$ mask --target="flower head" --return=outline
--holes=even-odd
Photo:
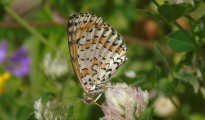
[[[0,47],[0,63],[2,63],[6,60],[7,54],[7,43],[4,39],[2,42],[1,40]]]
[[[16,76],[19,77],[25,76],[29,74],[30,70],[31,59],[27,54],[27,49],[23,47],[21,47],[14,55],[13,53],[13,57],[12,55],[9,61],[9,65],[6,67],[6,71],[7,70]]]
[[[55,99],[47,102],[45,106],[43,106],[43,104],[41,100],[41,98],[39,98],[36,102],[35,100],[34,106],[34,110],[35,118],[38,120],[66,120],[70,118],[68,117],[72,117],[68,115],[68,111],[69,111],[71,106],[69,105],[64,105],[60,103],[60,102]]]
[[[148,92],[146,91],[142,91],[141,88],[136,89],[136,88],[131,87],[124,83],[118,83],[114,85],[112,85],[112,88],[109,88],[105,91],[106,101],[102,106],[102,109],[105,115],[103,119],[108,120],[130,120],[134,120],[136,117],[139,118],[141,114],[145,109],[147,107],[148,101]]]
[[[136,77],[136,73],[132,70],[125,72],[125,76],[127,76],[129,78],[135,78]]]
[[[53,60],[50,53],[48,54],[46,54],[46,55],[43,62],[43,67],[46,74],[48,76],[54,79],[57,77],[61,77],[67,74],[68,72],[68,66],[67,61],[60,56],[60,54],[57,54],[55,58]]]
[[[36,119],[41,120],[43,119],[42,115],[43,107],[41,98],[39,98],[36,102],[35,100],[34,107],[34,111]]]

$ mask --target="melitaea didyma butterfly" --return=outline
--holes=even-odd
[[[84,91],[84,97],[83,101],[86,103],[91,103],[95,100],[99,98],[95,96],[101,95],[102,92],[105,91],[106,85],[110,80],[111,77],[115,72],[126,60],[126,56],[127,48],[123,39],[121,35],[116,31],[106,22],[102,18],[97,16],[93,14],[85,13],[81,13],[79,14],[75,14],[70,17],[68,21],[68,43],[70,52],[70,56],[73,67],[76,74],[79,80]]]

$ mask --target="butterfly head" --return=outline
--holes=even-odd
[[[82,101],[84,102],[82,103],[88,104],[93,103],[93,98],[89,97],[84,97]]]
[[[93,96],[91,95],[89,90],[88,90],[84,92],[84,98],[82,99],[83,103],[88,104],[93,103]]]

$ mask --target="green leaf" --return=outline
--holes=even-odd
[[[174,32],[168,36],[168,42],[170,47],[177,52],[187,52],[194,49],[194,42],[186,35],[185,35],[183,31],[181,31],[179,30]]]
[[[140,120],[152,120],[153,112],[154,108],[152,107],[147,109],[142,113],[142,117],[141,115]]]
[[[179,79],[181,79],[186,82],[190,84],[192,87],[193,85],[194,92],[197,93],[198,93],[200,85],[199,82],[195,76],[184,72],[178,74]]]
[[[171,5],[167,4],[164,4],[158,7],[158,12],[165,18],[169,21],[174,21],[178,18],[182,16],[191,11],[192,6],[189,4],[175,4]]]

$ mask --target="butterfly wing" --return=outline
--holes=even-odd
[[[79,55],[78,50],[78,44],[77,44],[79,40],[85,32],[87,30],[95,26],[108,26],[108,24],[101,18],[96,16],[96,15],[86,13],[82,13],[80,14],[75,14],[69,17],[67,29],[68,31],[68,43],[70,52],[70,56],[74,70],[79,80],[81,81],[82,77],[80,77],[80,67],[78,59]]]
[[[127,48],[122,37],[110,26],[101,18],[94,15],[88,14],[79,14],[73,16],[69,19],[68,30],[69,40],[69,44],[71,60],[75,71],[82,86],[86,90],[93,90],[97,86],[103,86],[103,84],[107,82],[117,69],[125,62],[126,58],[125,53],[126,55]]]

